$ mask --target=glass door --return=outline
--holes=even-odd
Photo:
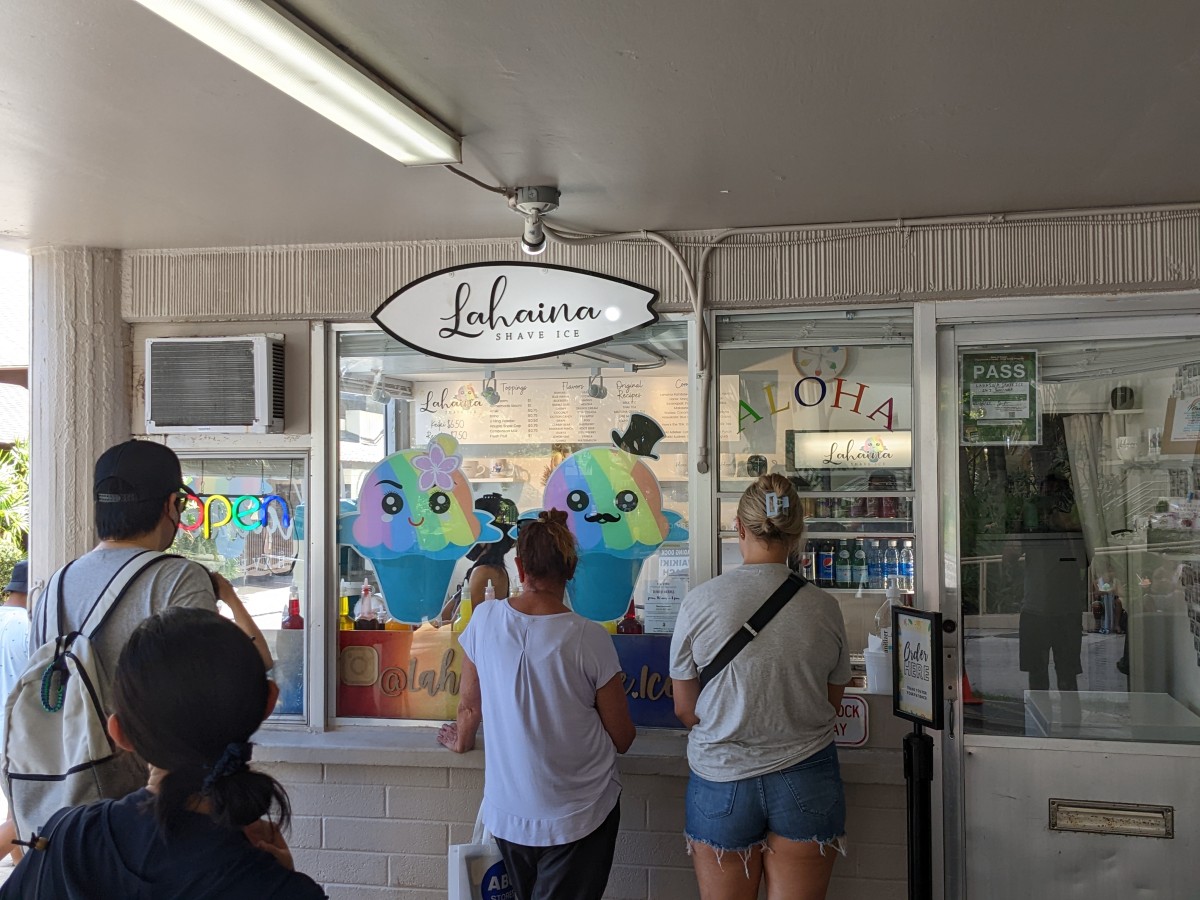
[[[954,378],[956,405],[953,435],[943,435],[957,472],[957,565],[949,575],[961,599],[962,726],[967,895],[971,898],[1078,894],[1098,898],[1130,896],[1131,885],[1157,885],[1171,897],[1181,868],[1199,839],[1194,826],[1179,835],[1180,820],[1200,812],[1191,784],[1200,738],[1200,456],[1200,317],[1169,321],[1044,323],[1035,326],[960,326],[954,330]],[[1031,834],[1056,842],[1051,854]],[[1058,815],[1062,803],[1075,804],[1071,817]],[[1092,861],[1087,865],[1063,864],[1064,857]],[[1121,828],[1136,820],[1146,833]]]

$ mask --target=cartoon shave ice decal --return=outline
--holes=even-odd
[[[339,516],[339,542],[351,546],[372,563],[391,616],[405,623],[419,624],[423,618],[435,619],[439,614],[455,563],[476,544],[500,540],[505,534],[492,524],[492,514],[474,509],[471,487],[463,472],[456,439],[443,433],[433,437],[426,448],[402,450],[387,457],[370,471],[363,482],[355,511]]]
[[[568,587],[572,608],[580,615],[599,622],[619,618],[626,610],[644,559],[653,555],[664,541],[683,541],[688,533],[679,523],[679,514],[662,509],[662,494],[656,477],[643,460],[647,457],[657,460],[652,448],[665,435],[658,423],[643,414],[634,413],[625,434],[612,431],[614,446],[584,449],[567,457],[551,473],[544,492],[544,508],[567,511],[568,523],[580,546],[580,559],[575,575]],[[522,517],[536,517],[538,511],[533,511]]]

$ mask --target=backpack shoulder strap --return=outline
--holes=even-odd
[[[81,621],[78,630],[90,639],[98,632],[131,585],[142,573],[155,564],[174,556],[157,551],[147,550],[133,556],[115,573]]]
[[[808,583],[803,576],[793,572],[788,577],[722,647],[710,664],[699,673],[699,691],[703,689],[719,672],[725,668],[786,604],[792,597]]]
[[[61,633],[60,624],[63,619],[61,601],[61,582],[63,576],[72,563],[68,563],[52,575],[35,606],[32,628],[34,641],[32,647],[40,646]]]

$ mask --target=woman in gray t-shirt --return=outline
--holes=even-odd
[[[834,714],[851,675],[843,617],[834,597],[807,583],[738,655],[700,692],[698,674],[789,575],[786,557],[802,536],[804,525],[800,501],[792,484],[780,474],[761,476],[742,494],[735,523],[744,564],[690,591],[682,603],[671,645],[671,674],[676,715],[690,729],[688,755],[691,772],[686,801],[686,836],[703,897],[755,896],[765,870],[772,897],[825,898],[837,852],[843,851],[845,799],[833,737]],[[723,856],[736,852],[739,862],[726,866]]]

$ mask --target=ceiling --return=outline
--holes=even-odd
[[[464,136],[464,169],[495,184],[558,184],[564,197],[555,219],[596,230],[688,229],[1196,201],[1200,198],[1200,9],[1195,0],[1043,2],[963,3],[958,0],[833,2],[678,0],[458,0],[292,0],[290,6]],[[6,4],[0,38],[0,243],[13,248],[52,244],[153,248],[518,236],[519,220],[498,198],[438,168],[407,169],[250,75],[131,0],[52,0]]]

